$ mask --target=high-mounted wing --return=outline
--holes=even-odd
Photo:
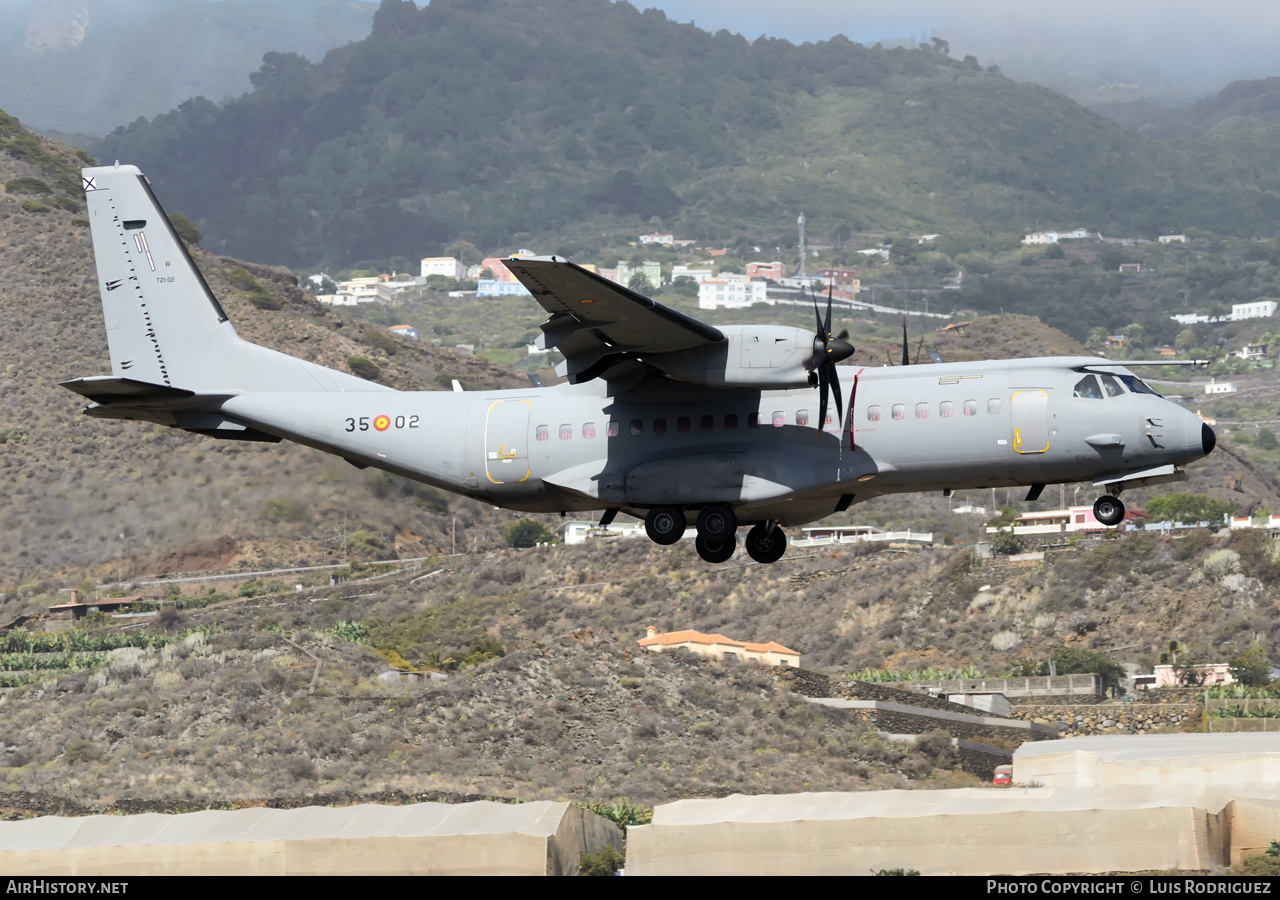
[[[708,347],[726,342],[723,332],[556,256],[507,259],[504,263],[551,316],[541,327],[543,332],[536,342],[540,349],[557,348],[566,358],[557,368],[557,373],[575,383],[607,375],[615,366],[644,356]]]

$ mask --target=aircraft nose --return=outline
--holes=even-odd
[[[1188,451],[1197,452],[1202,456],[1210,455],[1216,445],[1216,436],[1212,428],[1198,416],[1187,412],[1185,422],[1185,443]]]

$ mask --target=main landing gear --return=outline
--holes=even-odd
[[[1120,524],[1123,520],[1125,515],[1125,508],[1123,504],[1117,497],[1108,495],[1096,500],[1093,509],[1095,518],[1102,524],[1109,527]]]
[[[738,519],[732,508],[726,504],[712,504],[700,510],[696,523],[697,534],[695,545],[699,557],[708,563],[722,563],[731,558],[736,551]],[[787,542],[784,532],[773,522],[757,523],[748,533],[745,541],[748,554],[757,562],[766,564],[776,562],[784,554]],[[685,513],[682,509],[672,506],[659,506],[651,509],[645,519],[646,534],[656,543],[664,545],[674,544],[682,538],[686,529]]]

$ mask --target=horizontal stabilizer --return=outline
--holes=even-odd
[[[195,391],[121,377],[109,376],[94,376],[74,379],[60,385],[100,405],[123,405],[156,409],[181,409],[207,405],[226,399],[229,395],[197,395]]]

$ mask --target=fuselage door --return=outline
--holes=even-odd
[[[490,481],[495,484],[516,483],[527,480],[530,474],[528,441],[531,401],[524,399],[496,400],[490,404],[487,415],[485,431],[485,448],[486,472]]]
[[[1012,409],[1013,447],[1016,452],[1024,454],[1035,454],[1047,451],[1049,443],[1048,391],[1040,390],[1021,390],[1014,392],[1012,399]]]

